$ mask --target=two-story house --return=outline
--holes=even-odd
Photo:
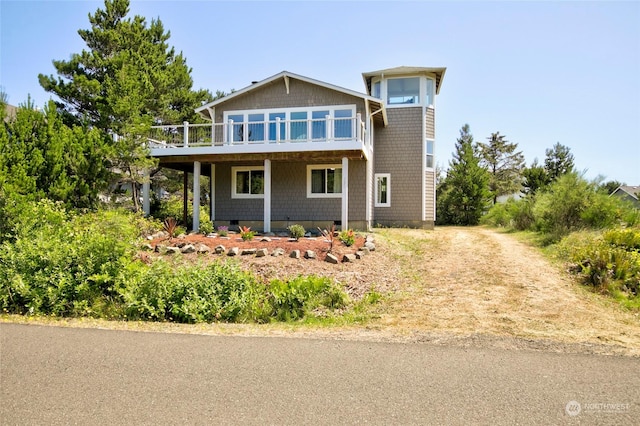
[[[365,230],[375,225],[432,228],[435,220],[435,98],[439,92],[446,68],[403,67],[363,73],[366,94],[284,71],[200,107],[196,111],[208,120],[207,124],[184,124],[180,126],[156,126],[150,139],[151,155],[159,160],[160,166],[183,171],[186,175],[193,172],[194,229],[199,225],[200,175],[210,176],[210,216],[216,225],[247,226],[266,232],[285,229],[288,225],[299,223],[308,229],[337,227]],[[144,209],[149,212],[149,188],[146,184],[143,190]]]

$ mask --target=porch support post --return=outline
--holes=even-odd
[[[264,233],[271,232],[270,226],[271,218],[271,163],[270,159],[264,159],[264,180],[263,184],[264,194],[264,206],[263,229]]]
[[[201,163],[198,161],[194,161],[194,167],[193,190],[193,231],[197,233],[199,230],[199,221],[200,199],[200,181]]]
[[[349,179],[348,181],[349,160],[347,157],[343,157],[342,160],[342,209],[341,216],[342,230],[348,230],[348,187]]]
[[[148,170],[144,174],[144,179],[142,187],[143,197],[143,211],[145,216],[150,216],[150,178]]]
[[[188,213],[188,172],[185,170],[183,173],[183,216],[182,220],[185,227],[185,229],[187,225]]]
[[[211,167],[210,186],[210,218],[213,223],[215,220],[215,168],[215,164],[212,163],[210,166]]]

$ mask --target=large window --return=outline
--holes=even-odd
[[[309,165],[307,168],[307,195],[309,198],[340,197],[342,192],[342,167],[339,165]]]
[[[355,105],[338,105],[334,106],[290,108],[257,110],[235,111],[225,112],[223,117],[225,124],[233,119],[233,124],[228,131],[227,140],[235,143],[297,141],[303,142],[314,141],[325,141],[329,139],[352,139],[355,135],[355,125],[356,109]],[[278,118],[281,123],[278,127]]]
[[[390,174],[386,173],[381,173],[379,174],[375,174],[375,188],[376,194],[375,203],[375,207],[391,207],[390,190]]]
[[[388,105],[405,104],[420,104],[420,77],[413,77],[411,78],[395,78],[387,80],[387,101]]]
[[[264,194],[264,167],[254,166],[250,166],[248,167],[232,167],[232,198],[263,198]]]

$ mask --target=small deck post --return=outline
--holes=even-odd
[[[347,157],[343,157],[342,160],[342,209],[341,216],[342,230],[347,230],[348,228],[348,179],[348,174],[349,160]]]
[[[183,124],[183,137],[184,137],[183,141],[183,145],[184,147],[188,147],[189,143],[189,123],[188,121],[184,121]]]
[[[200,195],[200,185],[201,163],[198,161],[194,161],[194,165],[193,192],[193,231],[197,233],[199,230],[199,225]]]
[[[270,159],[264,159],[264,180],[263,184],[264,194],[264,206],[263,229],[264,233],[271,232],[270,226],[271,218],[271,163]]]

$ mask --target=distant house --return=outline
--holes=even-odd
[[[639,198],[640,192],[640,186],[632,186],[622,185],[612,192],[610,196],[615,196],[630,202],[638,208],[640,208],[640,202]]]
[[[325,228],[335,224],[339,228],[367,229],[374,225],[432,228],[435,220],[435,99],[442,84],[446,68],[396,67],[362,74],[367,93],[362,93],[285,71],[274,75],[196,109],[210,123],[155,126],[149,139],[151,155],[159,160],[160,166],[184,171],[186,191],[187,174],[193,173],[193,206],[200,206],[199,182],[201,174],[211,177],[211,218],[216,225],[247,226],[266,231],[285,229],[289,224],[299,223],[308,229]],[[145,185],[143,193],[145,211],[149,211],[149,188]],[[194,229],[199,225],[198,208],[194,208]]]

